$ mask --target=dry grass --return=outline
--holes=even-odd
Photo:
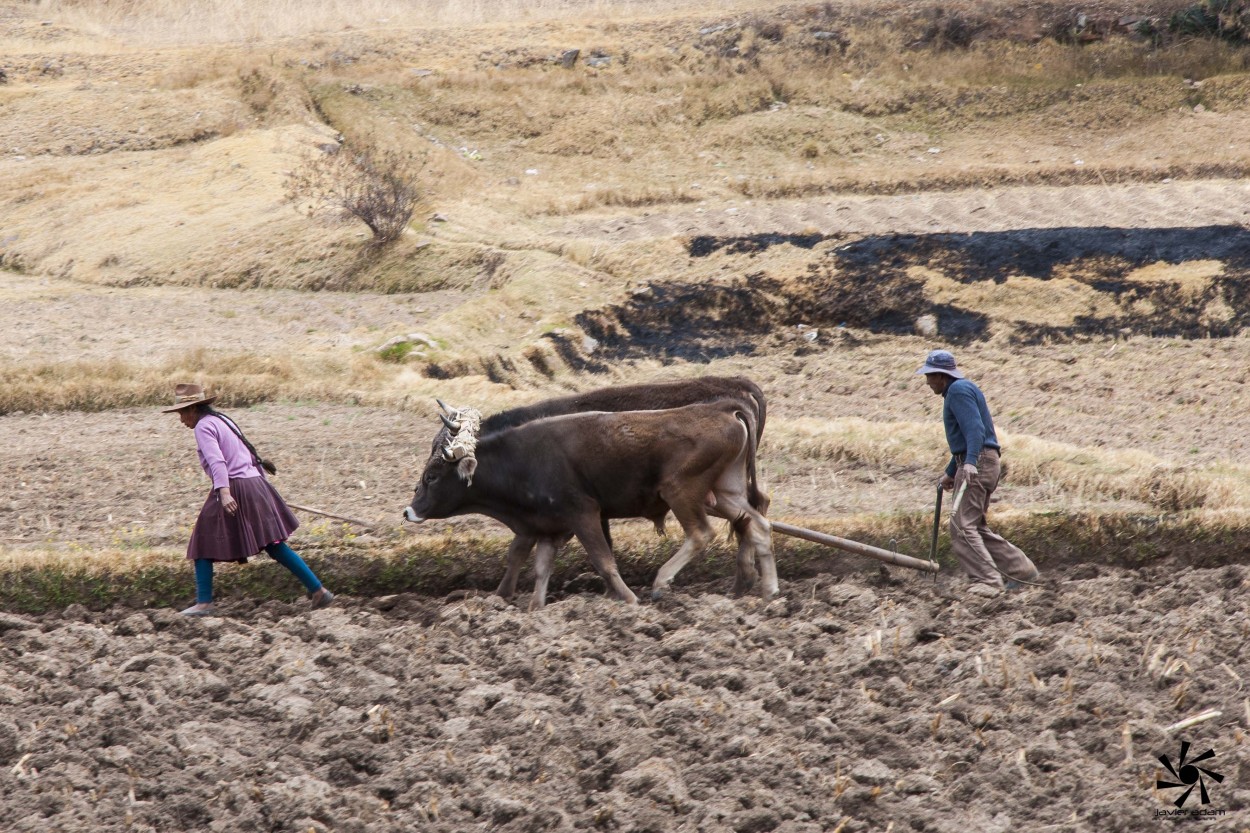
[[[183,353],[170,353],[154,364],[138,364],[114,359],[102,361],[78,360],[25,365],[9,365],[0,370],[0,414],[19,412],[49,412],[63,410],[95,411],[167,403],[175,383],[195,379],[222,393],[224,403],[239,406],[281,398],[355,402],[361,390],[371,390],[379,397],[393,371],[372,355],[277,358],[247,353],[198,349]]]
[[[564,215],[580,213],[591,209],[603,207],[636,208],[660,205],[672,205],[699,202],[700,196],[687,189],[676,186],[665,188],[643,188],[635,189],[624,186],[590,187],[584,193],[566,198],[556,198],[543,213],[550,215]]]
[[[671,12],[674,4],[650,0],[633,0],[623,3],[600,0],[474,0],[465,3],[446,0],[296,0],[198,0],[184,3],[177,0],[138,0],[122,4],[98,0],[44,0],[40,4],[44,14],[88,33],[142,45],[192,44],[267,41],[319,32],[364,31],[386,29],[568,20],[611,20]],[[716,0],[698,6],[711,14],[755,4]]]
[[[466,371],[447,377],[426,375],[424,362],[391,363],[374,351],[341,356],[331,353],[282,356],[199,348],[184,352],[164,351],[155,362],[77,360],[7,365],[0,369],[0,415],[19,413],[53,413],[59,411],[100,411],[167,404],[176,382],[195,380],[220,393],[222,406],[235,407],[283,400],[378,406],[400,409],[411,407],[427,408],[436,396],[455,402],[503,408],[535,398],[535,392],[513,388],[522,377],[549,382],[548,375],[567,372],[557,357],[548,356],[550,373],[540,374],[523,361],[513,366],[493,354],[447,357],[435,352],[434,362],[462,363]],[[489,329],[489,319],[481,326]]]
[[[1250,503],[1250,467],[1234,465],[1183,466],[1139,450],[1086,448],[1000,431],[1000,439],[1008,450],[1008,479],[1012,486],[1041,486],[1072,501],[1132,501],[1168,512],[1186,512],[1200,509],[1210,512],[1239,512]],[[880,470],[906,468],[939,471],[948,459],[933,451],[945,447],[941,425],[913,423],[886,423],[846,418],[830,421],[803,419],[791,421],[770,420],[765,450],[821,461],[850,463]]]

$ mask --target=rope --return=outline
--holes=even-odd
[[[466,457],[475,459],[475,452],[482,416],[478,409],[468,407],[457,410],[450,419],[461,427],[446,446],[446,453],[457,461]]]

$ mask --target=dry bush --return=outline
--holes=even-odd
[[[286,183],[288,199],[301,205],[310,216],[328,208],[344,212],[364,222],[372,233],[375,244],[386,244],[398,239],[406,229],[420,198],[416,177],[421,166],[414,156],[399,150],[356,149],[344,146],[333,152],[315,152],[305,157],[305,163],[290,173]]]

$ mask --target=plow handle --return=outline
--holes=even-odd
[[[936,563],[937,546],[940,527],[941,512],[943,500],[943,494],[944,490],[940,482],[937,486],[937,492],[933,524],[930,553],[930,562]]]

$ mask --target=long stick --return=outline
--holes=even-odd
[[[940,482],[937,487],[937,492],[930,552],[930,562],[936,563],[937,546],[940,528],[941,512],[943,500],[943,494],[944,490]]]
[[[885,562],[927,572],[937,572],[939,568],[936,564],[857,542],[776,521],[770,521],[772,529],[783,534],[823,544],[854,553],[870,557]]]
[[[287,505],[294,509],[344,521],[368,528],[374,528],[377,524],[370,522],[328,512],[297,504],[287,501]]]

